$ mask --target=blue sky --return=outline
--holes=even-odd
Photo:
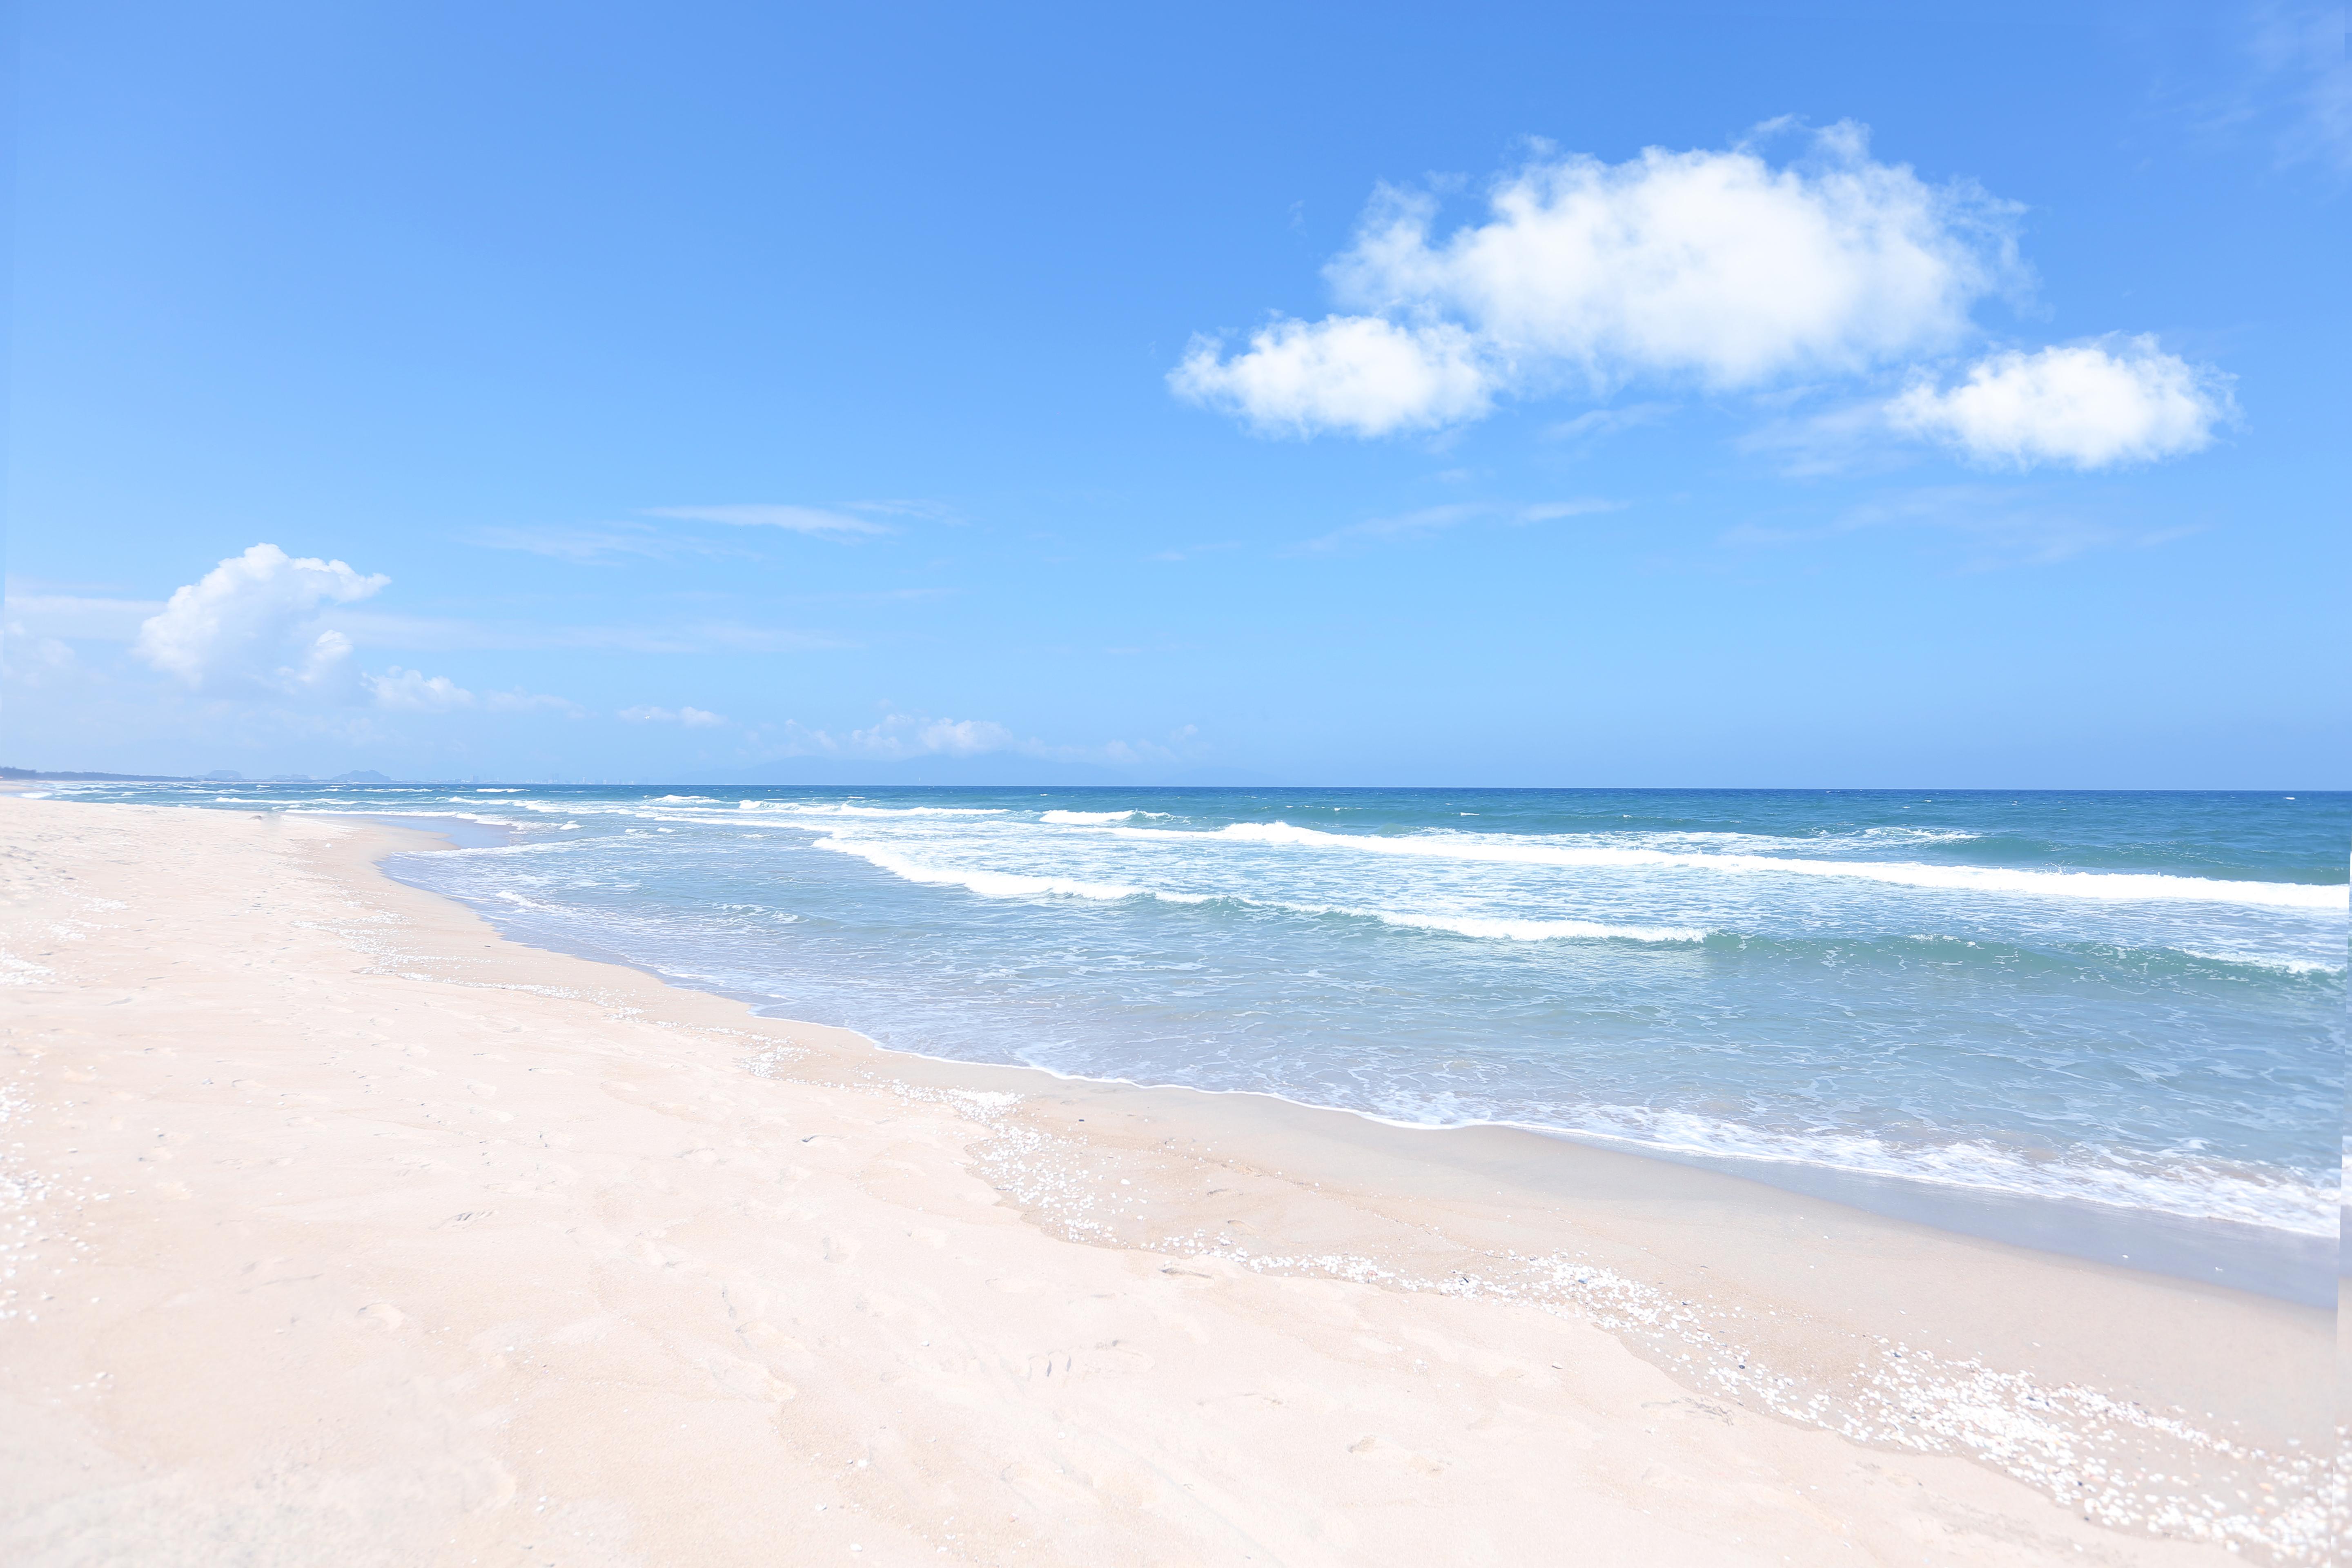
[[[29,4],[19,16],[4,761],[38,768],[702,781],[1088,780],[1624,785],[2340,786],[2348,779],[2341,616],[2347,327],[2340,273],[2352,129],[2340,8],[2187,6],[1194,7],[1160,17],[1043,6],[133,5]]]

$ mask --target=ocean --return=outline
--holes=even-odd
[[[793,1017],[848,1026],[898,1050],[1142,1083],[1256,1091],[1417,1126],[1504,1123],[1706,1164],[1980,1232],[2316,1299],[2335,1267],[2343,1137],[2350,795],[2069,792],[665,787],[107,784],[53,786],[73,797],[463,820],[478,828],[457,852],[395,857],[393,875],[474,906],[515,939],[627,963]]]

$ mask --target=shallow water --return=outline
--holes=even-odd
[[[2347,795],[1828,792],[478,788],[238,785],[60,787],[59,794],[220,806],[460,816],[518,829],[517,842],[397,860],[402,879],[467,900],[519,938],[612,956],[931,1056],[1027,1063],[1071,1075],[1256,1090],[1413,1123],[1509,1122],[1801,1177],[1829,1173],[1966,1197],[2053,1200],[2074,1211],[2208,1223],[2307,1253],[2336,1238],[2346,992]]]

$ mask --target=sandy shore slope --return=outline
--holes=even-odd
[[[845,1033],[772,1020],[623,969],[508,944],[474,916],[373,872],[399,834],[323,819],[0,799],[5,853],[5,1143],[0,1226],[0,1558],[16,1564],[1310,1564],[2182,1563],[2227,1558],[2219,1547],[2103,1529],[2012,1477],[1952,1454],[1895,1452],[1777,1418],[1598,1325],[1583,1307],[1285,1274],[1232,1239],[1339,1225],[1267,1129],[1205,1131],[1142,1092],[896,1058]],[[2246,1355],[2325,1353],[2316,1315],[2279,1309]],[[2219,1297],[2167,1299],[2184,1313],[2269,1312]],[[1465,1227],[1507,1223],[1437,1194]],[[1121,1244],[1216,1230],[1213,1246]],[[2031,1267],[1979,1247],[1969,1269]],[[1435,1221],[1384,1219],[1424,1237]]]

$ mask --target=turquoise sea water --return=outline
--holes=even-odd
[[[1768,1172],[1832,1172],[1948,1193],[2058,1202],[2309,1239],[2336,1236],[2346,1007],[2348,795],[1757,791],[833,789],[58,785],[58,794],[215,806],[457,816],[509,830],[478,848],[396,859],[395,875],[477,906],[518,938],[633,962],[683,982],[757,998],[777,1014],[851,1026],[892,1047],[1102,1078],[1261,1091],[1412,1123],[1508,1122]]]

